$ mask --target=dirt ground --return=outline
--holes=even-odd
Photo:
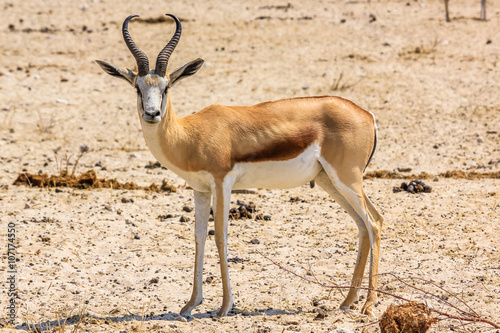
[[[479,21],[480,1],[450,1],[451,23],[445,23],[443,2],[433,0],[377,1],[263,1],[132,1],[108,0],[57,1],[0,1],[0,250],[1,254],[0,325],[6,331],[110,332],[378,332],[377,320],[389,305],[401,301],[382,293],[372,318],[360,314],[361,302],[349,311],[337,310],[346,291],[308,283],[272,263],[269,259],[302,276],[332,286],[348,286],[357,252],[357,227],[345,212],[320,189],[306,186],[290,190],[257,189],[247,194],[233,194],[232,201],[254,202],[260,214],[272,216],[270,222],[251,219],[231,221],[229,233],[230,274],[237,310],[226,318],[213,318],[210,312],[220,307],[222,292],[216,247],[212,235],[206,244],[204,302],[193,312],[194,320],[187,322],[177,314],[190,296],[194,255],[194,200],[184,181],[165,169],[148,167],[155,160],[146,147],[137,117],[135,89],[105,74],[93,60],[102,59],[123,67],[135,68],[135,63],[121,37],[121,22],[132,13],[153,22],[130,22],[131,35],[153,61],[173,32],[173,24],[157,19],[167,12],[182,18],[184,34],[168,65],[171,70],[199,56],[207,60],[203,70],[170,91],[177,114],[183,117],[211,104],[243,105],[298,96],[339,95],[376,114],[379,130],[379,146],[367,171],[412,169],[409,173],[427,172],[432,175],[453,171],[500,172],[500,1],[487,1],[487,22]],[[366,179],[365,190],[384,216],[380,289],[455,315],[462,315],[444,301],[464,309],[470,308],[488,320],[500,323],[500,179],[471,180],[441,177],[424,180],[432,186],[432,193],[392,193],[401,179]],[[164,181],[177,187],[177,193],[158,193],[142,190],[39,188],[12,185],[20,172],[59,174],[66,156],[73,167],[81,145],[91,148],[79,161],[76,174],[94,169],[99,177],[146,186]],[[15,223],[17,281],[16,322],[8,327],[8,224]],[[466,323],[439,316],[428,332],[496,332],[491,325]],[[411,278],[418,290],[398,282],[394,277]]]

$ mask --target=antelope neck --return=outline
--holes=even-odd
[[[180,168],[183,166],[176,163],[176,156],[183,145],[185,136],[185,131],[174,112],[169,96],[168,98],[165,112],[159,124],[150,124],[141,119],[141,123],[144,137],[147,145],[156,159],[168,168],[175,167]]]

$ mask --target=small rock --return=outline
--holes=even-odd
[[[433,180],[434,182],[438,182],[440,180],[438,176],[436,176]]]
[[[350,328],[339,328],[334,332],[339,333],[354,333],[354,330]]]
[[[153,278],[148,282],[153,283],[158,283],[159,281],[160,280],[156,277],[154,278]]]
[[[140,239],[140,235],[139,234],[135,234],[134,236],[134,240],[135,239],[139,240]]]
[[[194,209],[188,206],[185,206],[181,209],[184,209],[182,210],[186,212],[190,212]]]
[[[212,229],[208,231],[208,235],[215,235],[215,230]]]
[[[260,241],[259,240],[255,238],[256,239],[253,239],[249,242],[252,244],[260,244]]]
[[[186,222],[190,221],[190,218],[187,217],[183,215],[181,216],[179,221],[182,222]]]
[[[315,308],[315,312],[317,312],[317,316],[313,319],[316,320],[322,320],[328,316],[327,312],[323,309],[321,309],[317,308],[316,310]]]
[[[64,99],[56,99],[56,103],[65,104],[69,104],[68,100]]]
[[[271,220],[271,215],[264,215],[263,219],[264,217],[264,220],[269,221]]]
[[[163,222],[168,218],[166,214],[161,214],[157,216],[157,219],[161,222]]]

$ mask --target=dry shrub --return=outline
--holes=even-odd
[[[409,302],[399,305],[395,305],[391,304],[381,317],[379,324],[382,333],[422,333],[427,332],[431,325],[437,321],[436,318],[430,316],[430,309],[425,304],[416,302]]]

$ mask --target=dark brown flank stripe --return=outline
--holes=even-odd
[[[295,158],[308,148],[318,137],[317,132],[312,128],[309,130],[300,132],[275,142],[272,144],[259,151],[241,156],[235,156],[234,161],[236,163],[274,161],[283,161]]]

